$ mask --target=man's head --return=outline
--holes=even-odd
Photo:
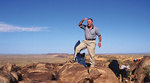
[[[89,27],[90,26],[93,25],[93,19],[89,18],[88,18],[87,22]]]

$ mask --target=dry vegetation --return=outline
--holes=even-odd
[[[68,59],[67,55],[0,55],[0,67],[5,64],[9,62],[9,63],[18,65],[19,66],[25,66],[26,64],[35,63],[41,62],[50,63],[62,63],[68,60]]]
[[[63,63],[73,58],[73,55],[65,54],[47,54],[39,55],[33,54],[35,55],[0,55],[0,67],[5,64],[9,62],[13,64],[15,64],[19,66],[25,66],[26,64],[33,63],[43,62],[50,63]],[[127,62],[132,61],[134,60],[132,59],[138,58],[142,58],[144,56],[150,56],[150,54],[99,54],[95,56],[95,59],[100,61],[109,62],[112,60],[114,60],[114,59],[119,61],[122,64],[127,61]],[[88,55],[87,55],[86,56],[87,61],[89,57]]]

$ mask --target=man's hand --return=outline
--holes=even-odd
[[[101,42],[98,42],[99,49],[101,46]]]
[[[89,18],[84,18],[83,21],[82,19],[78,25],[80,28],[83,22],[84,21],[88,19]]]
[[[88,19],[89,18],[85,18],[83,19],[84,21]]]

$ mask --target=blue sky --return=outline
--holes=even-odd
[[[57,53],[74,53],[73,47],[75,43],[79,40],[84,40],[84,31],[78,27],[78,23],[84,18],[93,18],[94,22],[94,25],[98,27],[102,36],[102,47],[99,49],[97,45],[95,51],[97,54],[110,53],[150,53],[150,42],[149,44],[150,38],[150,1],[148,0],[0,0],[0,54],[34,54]],[[84,24],[88,24],[85,21]],[[97,42],[98,44],[98,37]],[[82,51],[87,52],[88,51]]]

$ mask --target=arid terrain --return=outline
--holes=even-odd
[[[13,64],[15,64],[19,66],[24,66],[31,63],[45,62],[46,63],[63,63],[73,58],[73,55],[71,54],[40,54],[24,55],[19,54],[17,55],[2,55],[1,53],[0,58],[0,68],[3,64],[4,65],[9,62]],[[133,59],[138,58],[142,58],[144,56],[150,56],[150,54],[99,54],[98,56],[98,54],[95,56],[96,60],[97,60],[106,62],[114,59],[118,60],[122,62],[127,61],[133,61]],[[90,56],[86,55],[86,59],[90,58],[88,57]]]
[[[7,63],[8,62],[13,63],[11,64],[15,64],[19,66],[24,66],[31,63],[45,62],[46,63],[61,63],[66,62],[69,58],[71,56],[69,56],[65,54],[66,55],[62,54],[42,54],[44,55],[40,54],[42,55],[38,54],[33,54],[31,55],[0,55],[0,66],[1,66]]]
[[[86,68],[82,65],[79,64],[72,61],[73,55],[71,54],[43,54],[39,55],[33,54],[35,55],[0,55],[0,83],[51,83],[149,83],[150,81],[150,54],[98,54],[95,56],[96,62],[94,69],[90,67]],[[117,72],[111,68],[111,64],[116,70],[117,68],[115,64],[113,66],[113,61],[117,61],[118,66],[118,70]],[[128,66],[129,66],[129,69],[121,69],[121,65]],[[89,63],[89,57],[87,54],[85,57],[87,63]],[[134,61],[134,59],[138,59],[141,61]],[[126,76],[123,75],[126,74]]]

